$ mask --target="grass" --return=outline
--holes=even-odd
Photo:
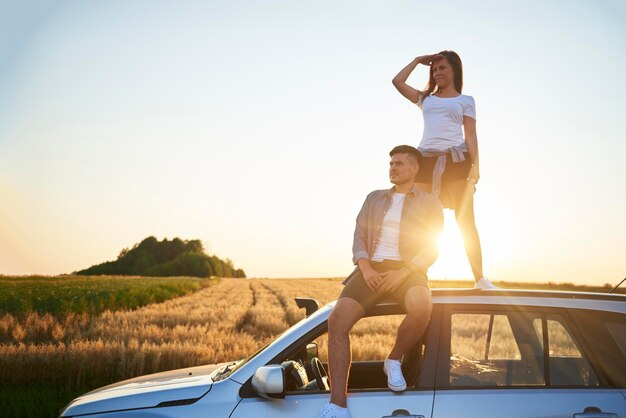
[[[46,410],[35,415],[17,412],[6,415],[11,417],[53,416],[72,398],[89,390],[124,379],[160,371],[238,359],[248,356],[285,329],[304,317],[304,311],[297,308],[292,298],[299,296],[314,297],[323,304],[335,300],[342,288],[341,279],[239,279],[205,280],[189,278],[171,278],[70,277],[0,278],[0,310],[4,305],[5,313],[0,313],[0,395],[2,411],[19,411],[21,406],[4,405],[13,399],[27,411],[39,405]],[[357,324],[352,332],[353,360],[379,358],[390,349],[400,317],[392,316],[381,318],[369,318]],[[605,287],[585,287],[572,285],[499,283],[501,287],[546,288],[554,290],[605,291]],[[471,281],[432,281],[430,287],[471,287]],[[10,298],[22,300],[21,308],[8,313],[3,301]],[[169,283],[186,296],[175,297],[158,289]],[[62,302],[47,305],[36,301],[38,293],[42,301],[54,295]],[[326,341],[321,338],[319,348],[321,356],[325,361]],[[103,295],[90,305],[87,293]],[[192,287],[184,287],[179,283],[191,283]],[[12,289],[8,298],[4,289]],[[170,299],[158,301],[168,295]]]
[[[157,278],[102,276],[63,276],[49,277],[41,276],[19,277],[0,276],[0,313],[8,313],[20,317],[33,312],[41,314],[47,313],[55,316],[66,315],[71,313],[95,315],[107,310],[133,309],[153,303],[157,303],[197,291],[213,283],[216,279],[205,279],[185,277]]]
[[[78,391],[68,391],[53,386],[35,385],[0,385],[0,409],[2,416],[16,418],[56,418],[61,408],[68,404],[70,401],[82,393]]]

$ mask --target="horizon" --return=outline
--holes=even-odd
[[[65,277],[98,278],[118,278],[122,280],[135,278],[144,279],[160,279],[185,278],[205,280],[219,279],[238,280],[323,280],[335,281],[344,280],[346,276],[312,277],[230,277],[210,276],[206,277],[188,276],[153,276],[131,275],[79,275],[71,273],[64,273],[56,275],[31,274],[19,275],[8,275],[0,273],[0,279],[26,279],[33,278],[56,279],[61,279]],[[605,288],[616,290],[615,294],[623,294],[626,290],[621,286],[623,279],[616,283],[590,284],[575,283],[570,281],[520,281],[496,280],[495,283],[507,285],[515,285],[515,287],[500,287],[496,290],[506,291],[513,290],[566,291],[557,288],[565,286],[572,286],[576,288]],[[451,287],[448,285],[454,283],[471,285],[472,279],[451,279],[429,278],[430,290],[445,289],[457,289],[472,290],[472,288],[467,286],[463,287]],[[443,287],[431,286],[438,283],[447,284]],[[544,286],[549,288],[547,289],[539,288],[535,288],[535,286]],[[521,285],[529,285],[529,288],[519,287]],[[556,289],[548,289],[554,286]]]
[[[46,0],[2,3],[0,11],[0,139],[0,261],[0,276],[57,275],[114,259],[120,251],[148,236],[201,240],[206,252],[231,261],[253,278],[343,278],[352,271],[351,251],[354,222],[365,196],[372,190],[388,188],[388,151],[397,144],[419,144],[423,126],[421,112],[395,91],[390,79],[414,57],[447,49],[457,50],[464,63],[464,93],[475,97],[481,176],[475,196],[476,221],[483,248],[485,275],[494,281],[575,283],[599,286],[619,282],[626,274],[623,240],[626,233],[626,168],[621,160],[626,151],[621,117],[626,69],[626,4],[617,0],[537,2],[503,5],[492,0],[469,5],[463,2],[368,4],[357,2],[257,2],[191,1],[181,4],[136,0],[120,3],[57,2]],[[471,280],[472,275],[452,212],[446,210],[440,257],[428,273],[432,280]],[[427,81],[425,67],[419,66],[408,83],[421,89]],[[446,19],[423,19],[444,13]]]

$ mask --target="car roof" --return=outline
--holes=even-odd
[[[499,289],[491,290],[444,288],[431,289],[433,305],[445,305],[461,307],[484,306],[488,305],[513,306],[520,309],[537,308],[566,308],[584,309],[622,314],[626,314],[626,295],[622,294],[597,293],[589,292],[536,290],[520,289]],[[396,301],[384,300],[377,304],[375,308],[365,315],[372,316],[402,313],[403,309]],[[331,302],[327,306],[332,308],[336,302]]]
[[[520,297],[579,299],[617,301],[626,302],[626,294],[589,292],[548,290],[514,289],[498,289],[486,290],[462,288],[433,288],[431,290],[433,297],[438,296],[457,296],[462,297],[479,295],[489,297],[501,297],[505,296]]]

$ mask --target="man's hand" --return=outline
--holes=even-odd
[[[366,284],[372,291],[377,292],[381,283],[383,282],[383,278],[381,276],[377,271],[372,268],[368,269],[362,269],[362,273]]]
[[[389,271],[381,274],[383,280],[379,287],[378,291],[383,291],[392,292],[396,290],[404,281],[409,275],[409,271],[405,268],[401,268],[403,269]]]

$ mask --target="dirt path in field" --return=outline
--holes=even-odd
[[[276,286],[271,286],[267,283],[260,283],[266,290],[273,294],[280,304],[281,310],[282,310],[285,323],[291,326],[300,320],[302,316],[298,314],[298,309],[293,298],[291,298],[282,290]]]
[[[277,334],[289,326],[289,324],[286,320],[285,311],[286,302],[284,296],[282,299],[276,290],[272,287],[261,281],[249,281],[249,288],[252,295],[253,302],[245,313],[237,323],[235,328],[239,331],[264,339]]]

